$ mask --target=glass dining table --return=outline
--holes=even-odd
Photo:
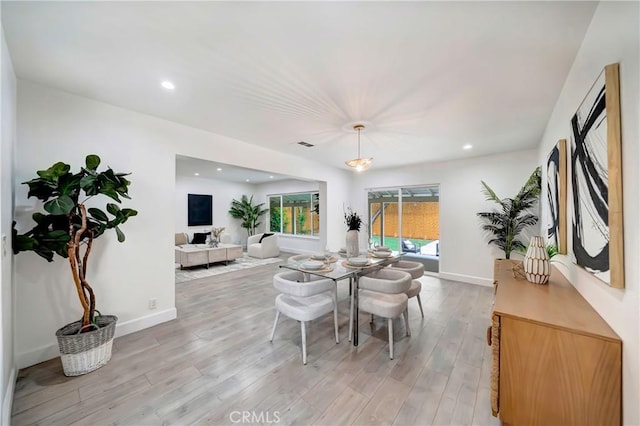
[[[392,252],[388,257],[377,257],[370,253],[361,253],[359,257],[367,257],[368,261],[365,265],[359,266],[352,265],[347,258],[335,253],[327,253],[329,257],[325,258],[323,268],[315,270],[306,269],[304,264],[312,258],[293,261],[280,265],[281,268],[293,270],[333,280],[337,286],[338,281],[344,280],[348,279],[351,291],[351,302],[354,308],[353,325],[354,332],[352,341],[354,346],[358,346],[358,318],[359,314],[358,295],[358,285],[359,277],[367,274],[396,262],[402,257],[403,253],[399,252]]]

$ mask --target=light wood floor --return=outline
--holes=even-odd
[[[12,424],[151,425],[221,424],[426,425],[465,424],[488,425],[499,424],[491,415],[489,398],[490,352],[485,342],[493,289],[424,276],[421,295],[426,317],[421,319],[415,298],[409,301],[412,337],[405,337],[401,319],[394,323],[395,360],[388,359],[386,320],[378,319],[371,325],[367,314],[360,314],[360,347],[354,348],[348,341],[348,283],[339,283],[340,306],[340,343],[335,345],[331,316],[312,322],[307,331],[308,365],[302,366],[299,323],[282,317],[273,344],[268,341],[274,315],[274,299],[276,295],[270,278],[279,271],[276,264],[188,282],[176,286],[177,320],[116,339],[112,359],[108,365],[90,374],[74,378],[63,377],[59,358],[20,371],[15,391]]]

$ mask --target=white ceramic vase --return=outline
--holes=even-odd
[[[527,280],[533,283],[540,284],[547,284],[550,276],[550,263],[548,254],[543,240],[541,236],[534,236],[532,238],[523,262],[524,271]]]
[[[347,258],[356,257],[359,255],[359,234],[357,230],[348,230],[346,234],[346,252]]]

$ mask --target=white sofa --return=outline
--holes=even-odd
[[[247,241],[247,254],[252,257],[259,258],[267,258],[279,256],[280,252],[278,244],[278,235],[273,234],[263,237],[263,232],[249,237]]]

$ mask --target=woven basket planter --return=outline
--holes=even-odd
[[[111,359],[112,346],[117,318],[116,316],[108,315],[101,315],[96,317],[97,329],[91,331],[80,333],[82,326],[82,321],[78,321],[71,323],[56,331],[56,335],[58,342],[64,374],[67,376],[76,376],[88,373],[97,369],[105,365]]]

